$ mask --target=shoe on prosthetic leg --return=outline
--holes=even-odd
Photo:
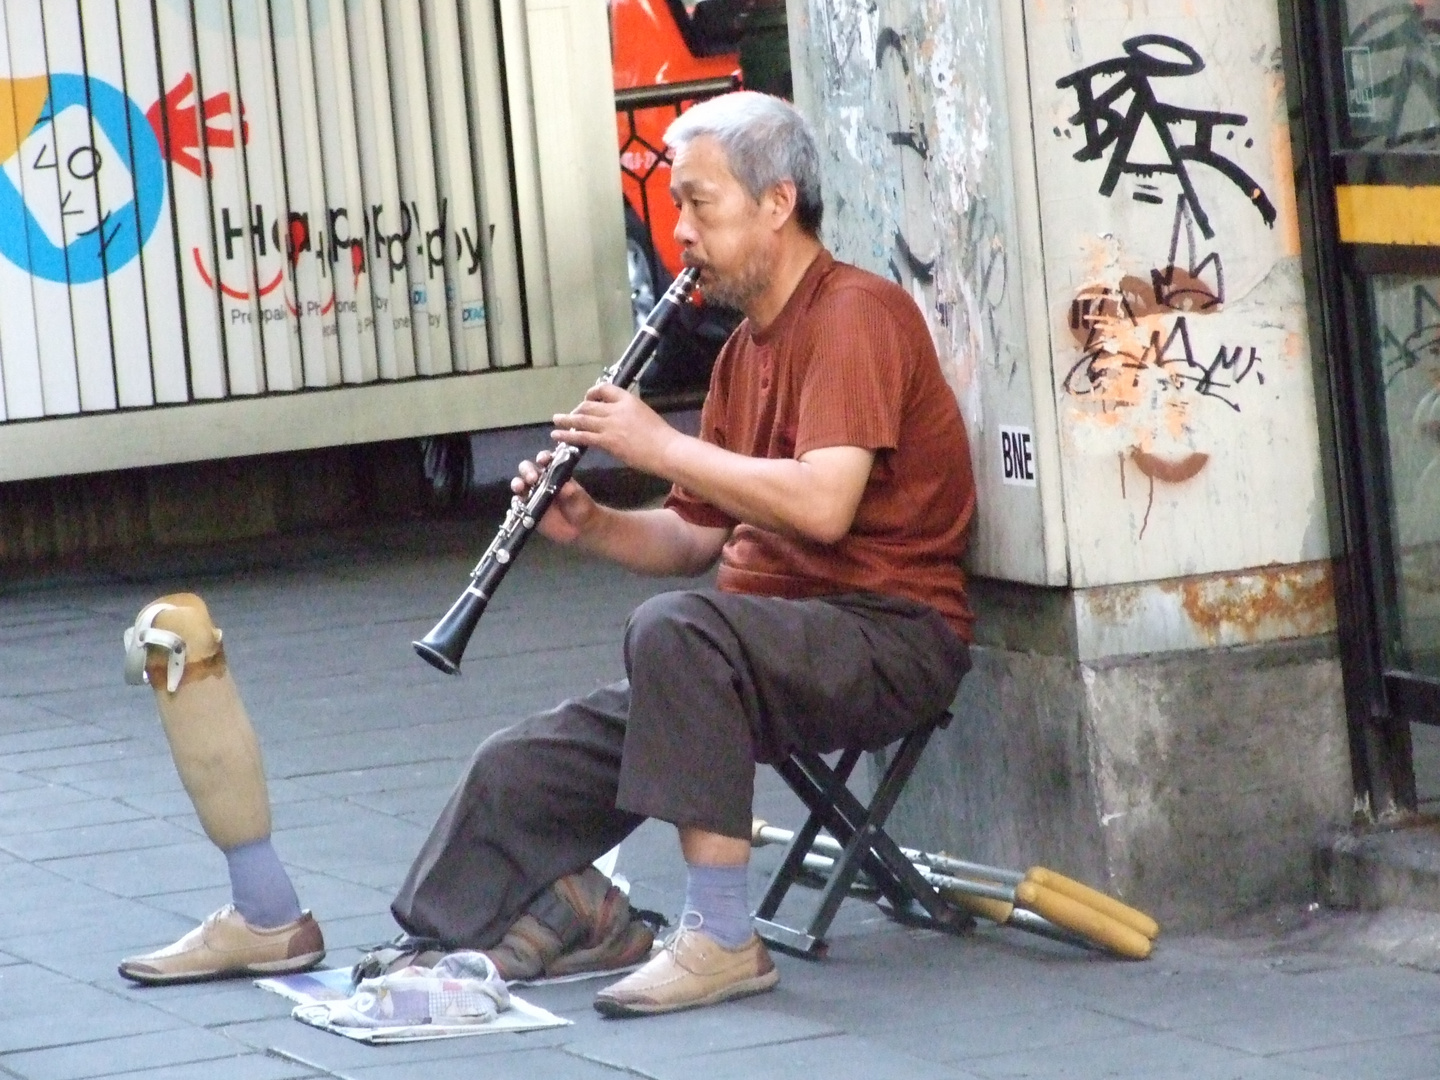
[[[650,954],[655,931],[631,908],[627,895],[594,866],[588,866],[581,871],[561,878],[540,894],[510,928],[498,945],[483,950],[507,982],[616,970],[636,965]],[[411,966],[433,966],[448,950],[442,942],[403,934],[392,943],[374,948],[352,970],[353,983]]]
[[[324,958],[323,934],[310,912],[301,910],[291,883],[270,842],[270,807],[258,742],[226,663],[220,630],[214,626],[203,600],[191,594],[174,594],[146,606],[125,635],[127,683],[151,684],[176,767],[208,838],[227,856],[235,902],[212,914],[202,925],[164,949],[123,960],[118,969],[123,976],[142,983],[176,983],[245,975],[269,975],[305,971]]]

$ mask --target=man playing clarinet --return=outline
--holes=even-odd
[[[783,760],[796,749],[881,748],[948,708],[969,663],[970,614],[960,564],[975,503],[967,436],[920,311],[901,287],[833,259],[819,240],[822,208],[815,141],[801,114],[780,99],[745,91],[706,101],[681,115],[665,136],[674,153],[671,190],[680,212],[676,235],[707,299],[736,307],[746,316],[717,359],[697,438],[681,434],[630,392],[598,385],[572,413],[555,416],[555,439],[606,450],[627,465],[673,484],[663,508],[620,511],[599,505],[573,480],[559,492],[539,527],[545,535],[650,575],[702,575],[718,564],[713,585],[655,596],[632,613],[623,642],[626,679],[499,732],[480,747],[391,905],[406,935],[361,963],[373,972],[455,947],[485,950],[508,979],[627,967],[651,954],[652,934],[591,863],[649,817],[675,824],[688,873],[683,915],[662,951],[595,997],[606,1016],[652,1014],[711,1004],[773,988],[779,973],[750,924],[747,882],[755,766]],[[523,496],[541,475],[546,455],[521,465],[511,487]]]

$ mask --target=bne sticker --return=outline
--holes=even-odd
[[[1037,484],[1033,437],[1031,430],[1027,428],[1001,425],[1000,429],[1002,480],[1004,484],[1034,488]]]

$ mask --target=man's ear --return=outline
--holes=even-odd
[[[798,199],[798,189],[793,180],[785,179],[772,186],[762,197],[762,207],[767,215],[772,229],[777,231],[794,216]]]

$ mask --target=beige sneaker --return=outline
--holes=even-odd
[[[606,1017],[656,1014],[709,1005],[770,990],[777,984],[780,976],[761,940],[753,934],[748,942],[734,949],[725,948],[698,928],[681,924],[659,953],[643,967],[598,993],[593,1006]]]
[[[321,929],[308,910],[293,922],[274,929],[261,929],[250,926],[232,905],[225,906],[173,944],[157,951],[123,960],[118,969],[122,976],[144,984],[168,984],[246,975],[276,975],[304,971],[318,964],[326,956]]]

